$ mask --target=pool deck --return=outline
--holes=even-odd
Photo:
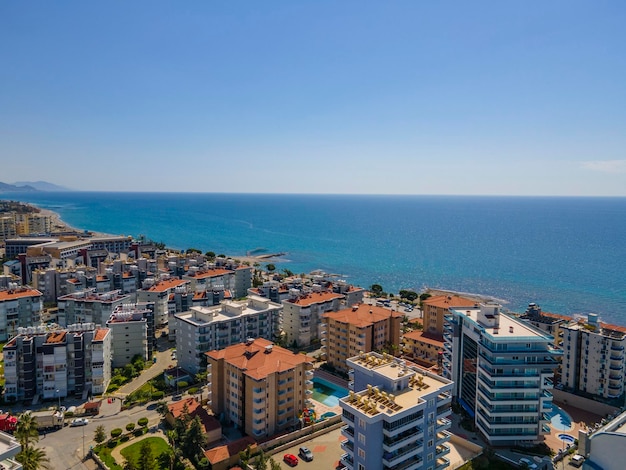
[[[348,388],[348,383],[340,378],[332,375],[322,370],[316,369],[314,372],[314,377],[317,378],[322,379],[330,383],[338,386],[347,390]],[[342,415],[342,410],[339,405],[335,406],[329,406],[322,403],[312,398],[308,398],[314,403],[314,407],[317,417],[319,418],[325,413],[329,412],[333,412],[338,415]]]
[[[559,450],[564,448],[564,442],[557,436],[560,434],[566,434],[578,439],[578,431],[581,429],[587,429],[588,425],[590,426],[602,420],[603,416],[597,415],[586,410],[581,409],[559,402],[554,403],[568,413],[572,419],[572,429],[565,431],[552,428],[550,434],[545,436],[545,442],[553,451],[558,452]]]

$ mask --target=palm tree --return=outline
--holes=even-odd
[[[22,451],[15,456],[16,460],[22,464],[24,470],[34,470],[49,469],[49,460],[45,453],[42,449],[32,446],[22,447]]]
[[[39,441],[39,434],[36,421],[30,412],[25,412],[20,415],[14,435],[18,440],[22,448],[23,449],[30,447],[32,443]]]

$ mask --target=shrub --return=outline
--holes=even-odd
[[[135,423],[131,422],[127,424],[125,428],[126,428],[127,431],[133,431],[135,428]]]
[[[119,385],[115,384],[112,383],[107,389],[107,393],[109,393],[117,391],[119,389]]]
[[[130,440],[130,437],[127,435],[122,436],[119,440],[121,442],[126,442]]]
[[[124,431],[120,428],[116,428],[112,430],[111,429],[110,435],[111,433],[112,438],[116,438],[120,436],[123,432]]]
[[[164,396],[164,392],[162,391],[157,391],[153,393],[152,392],[151,399],[154,400],[159,400],[163,398]]]
[[[144,434],[145,430],[145,428],[138,428],[140,429],[136,429],[133,433],[135,437],[138,437]]]
[[[198,392],[198,388],[196,387],[192,387],[186,392],[191,395],[196,393]]]
[[[74,412],[65,412],[64,415],[66,418],[70,418],[74,416]]]
[[[116,447],[118,443],[117,439],[112,439],[107,442],[107,447],[112,448]]]
[[[181,381],[177,383],[179,388],[183,388],[183,389],[187,387],[189,384],[185,381]]]
[[[148,418],[144,417],[142,418],[140,418],[137,423],[139,426],[143,427],[147,426],[148,422]]]

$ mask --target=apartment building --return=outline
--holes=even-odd
[[[491,445],[511,445],[540,442],[550,430],[546,413],[551,410],[553,376],[562,352],[552,346],[553,337],[512,316],[501,313],[499,304],[487,303],[463,308],[451,308],[447,317],[443,360],[444,376],[454,381],[453,394],[455,398],[473,418],[477,428]]]
[[[318,290],[309,291],[305,290],[291,289],[289,298],[282,301],[283,307],[283,329],[287,340],[290,344],[294,342],[300,347],[306,347],[310,345],[312,341],[321,339],[320,328],[323,314],[330,311],[335,311],[346,306],[345,301],[345,296],[328,290],[321,290],[318,286]]]
[[[29,212],[30,213],[15,213],[15,222],[17,235],[42,234],[50,233],[52,228],[52,216]]]
[[[345,424],[341,431],[346,440],[341,443],[341,448],[347,452],[341,456],[340,462],[349,469],[360,470],[389,470],[393,469],[412,470],[422,469],[443,470],[451,464],[446,456],[451,451],[447,443],[451,436],[449,432],[453,383],[449,380],[414,366],[408,367],[404,361],[387,354],[363,353],[347,360],[354,385],[354,391],[350,391],[348,396],[338,400],[342,410],[342,419]]]
[[[23,470],[23,465],[15,460],[16,455],[21,452],[21,446],[18,440],[11,434],[4,432],[0,432],[0,469],[15,470]]]
[[[122,295],[119,291],[113,291],[100,293],[95,291],[95,289],[85,289],[87,290],[78,291],[58,298],[58,321],[61,326],[65,326],[77,323],[93,323],[97,325],[104,325],[116,308],[120,305],[131,302],[130,296],[126,295]]]
[[[152,303],[155,307],[155,320],[157,327],[167,325],[175,313],[188,310],[192,305],[181,303],[177,306],[176,302],[170,304],[170,297],[177,294],[181,297],[189,291],[190,280],[171,278],[165,276],[158,281],[153,278],[148,278],[143,282],[142,289],[138,290],[136,294],[138,302]],[[173,339],[174,330],[171,330],[172,337],[169,339]]]
[[[11,214],[2,213],[0,216],[0,240],[5,240],[13,238],[17,235],[15,222],[14,218]]]
[[[15,283],[9,283],[8,289],[0,289],[0,341],[5,341],[13,336],[17,333],[18,328],[23,327],[35,326],[40,324],[43,307],[43,297],[41,291],[24,286],[19,286]]]
[[[209,405],[216,416],[223,415],[226,422],[234,425],[248,435],[258,439],[274,435],[300,423],[299,414],[306,405],[307,396],[312,395],[313,365],[308,357],[274,345],[270,340],[259,338],[207,353],[207,378],[209,393]]]
[[[69,294],[78,290],[83,290],[91,287],[95,287],[95,283],[85,282],[91,278],[95,278],[95,270],[84,266],[80,268],[61,269],[50,267],[36,270],[32,274],[32,285],[43,294],[43,302],[56,303],[58,297]],[[85,281],[76,284],[69,282],[74,280]]]
[[[422,301],[423,323],[423,331],[432,334],[444,335],[445,316],[448,315],[450,308],[463,307],[470,305],[475,305],[476,301],[459,295],[440,295],[432,296]]]
[[[209,307],[193,307],[187,312],[175,314],[176,344],[178,365],[188,371],[195,374],[205,367],[205,352],[215,349],[222,349],[241,342],[249,338],[264,338],[271,341],[276,337],[280,330],[280,325],[282,306],[267,299],[257,296],[251,296],[247,299],[239,302],[227,301],[217,306]]]
[[[151,358],[155,342],[153,314],[151,310],[132,304],[126,304],[117,307],[109,319],[106,323],[106,327],[110,329],[112,338],[112,368],[122,367],[130,363],[133,358],[138,355],[146,361]],[[149,333],[148,318],[152,319],[152,326],[151,333]]]
[[[17,335],[6,344],[3,350],[5,361],[5,399],[10,400],[30,400],[37,396],[43,399],[53,399],[74,394],[85,397],[90,393],[99,394],[105,391],[110,381],[111,375],[110,359],[111,355],[111,335],[108,329],[99,328],[92,324],[76,324],[64,329],[50,329],[44,326],[24,328],[20,328]]]
[[[596,314],[589,314],[587,320],[582,319],[561,324],[563,354],[561,372],[561,382],[567,389],[577,393],[589,394],[601,401],[613,400],[624,397],[624,384],[626,379],[625,366],[626,328],[601,322]],[[623,400],[620,406],[624,405]]]
[[[430,334],[420,330],[416,330],[405,333],[402,338],[402,356],[416,362],[421,365],[428,367],[439,365],[442,358],[444,345],[443,336],[434,334]]]
[[[363,304],[335,311],[322,314],[322,351],[326,352],[327,363],[342,372],[348,372],[347,359],[362,352],[379,351],[386,349],[390,351],[394,350],[399,354],[401,326],[403,314],[380,307]]]

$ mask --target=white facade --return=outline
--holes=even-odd
[[[273,340],[278,331],[282,306],[259,296],[250,296],[247,300],[238,302],[228,301],[213,307],[192,307],[189,312],[175,314],[176,344],[178,365],[189,372],[196,373],[203,367],[204,353],[214,349],[222,349],[228,346],[242,342],[249,338],[262,338]]]
[[[425,370],[415,367],[407,367],[403,361],[386,354],[364,353],[347,360],[356,392],[350,391],[348,396],[340,399],[343,422],[342,435],[347,439],[340,444],[345,453],[341,457],[341,463],[350,469],[387,470],[395,469],[412,470],[425,469],[442,470],[451,464],[446,456],[451,450],[446,443],[450,438],[449,428],[452,424],[448,418],[450,414],[452,382]]]
[[[575,392],[581,391],[603,399],[613,399],[621,397],[624,393],[624,386],[626,379],[625,369],[626,365],[624,352],[626,345],[626,333],[621,328],[599,322],[596,315],[589,315],[588,322],[571,322],[560,327],[563,333],[563,351],[561,383]]]
[[[465,308],[451,307],[444,330],[444,376],[454,381],[453,396],[473,418],[478,429],[492,445],[506,445],[539,442],[550,430],[546,413],[551,410],[553,377],[561,351],[552,347],[553,338],[528,324],[508,315],[501,313],[499,305],[490,303]]]
[[[141,312],[134,313],[130,312],[117,312],[112,315],[105,325],[111,330],[112,340],[112,368],[118,368],[130,363],[134,356],[139,355],[146,361],[148,360],[148,330],[147,321],[144,317]]]
[[[0,341],[5,341],[16,334],[19,327],[26,327],[39,325],[41,320],[41,314],[43,310],[43,296],[40,291],[26,287],[11,284],[11,288],[0,290]]]

